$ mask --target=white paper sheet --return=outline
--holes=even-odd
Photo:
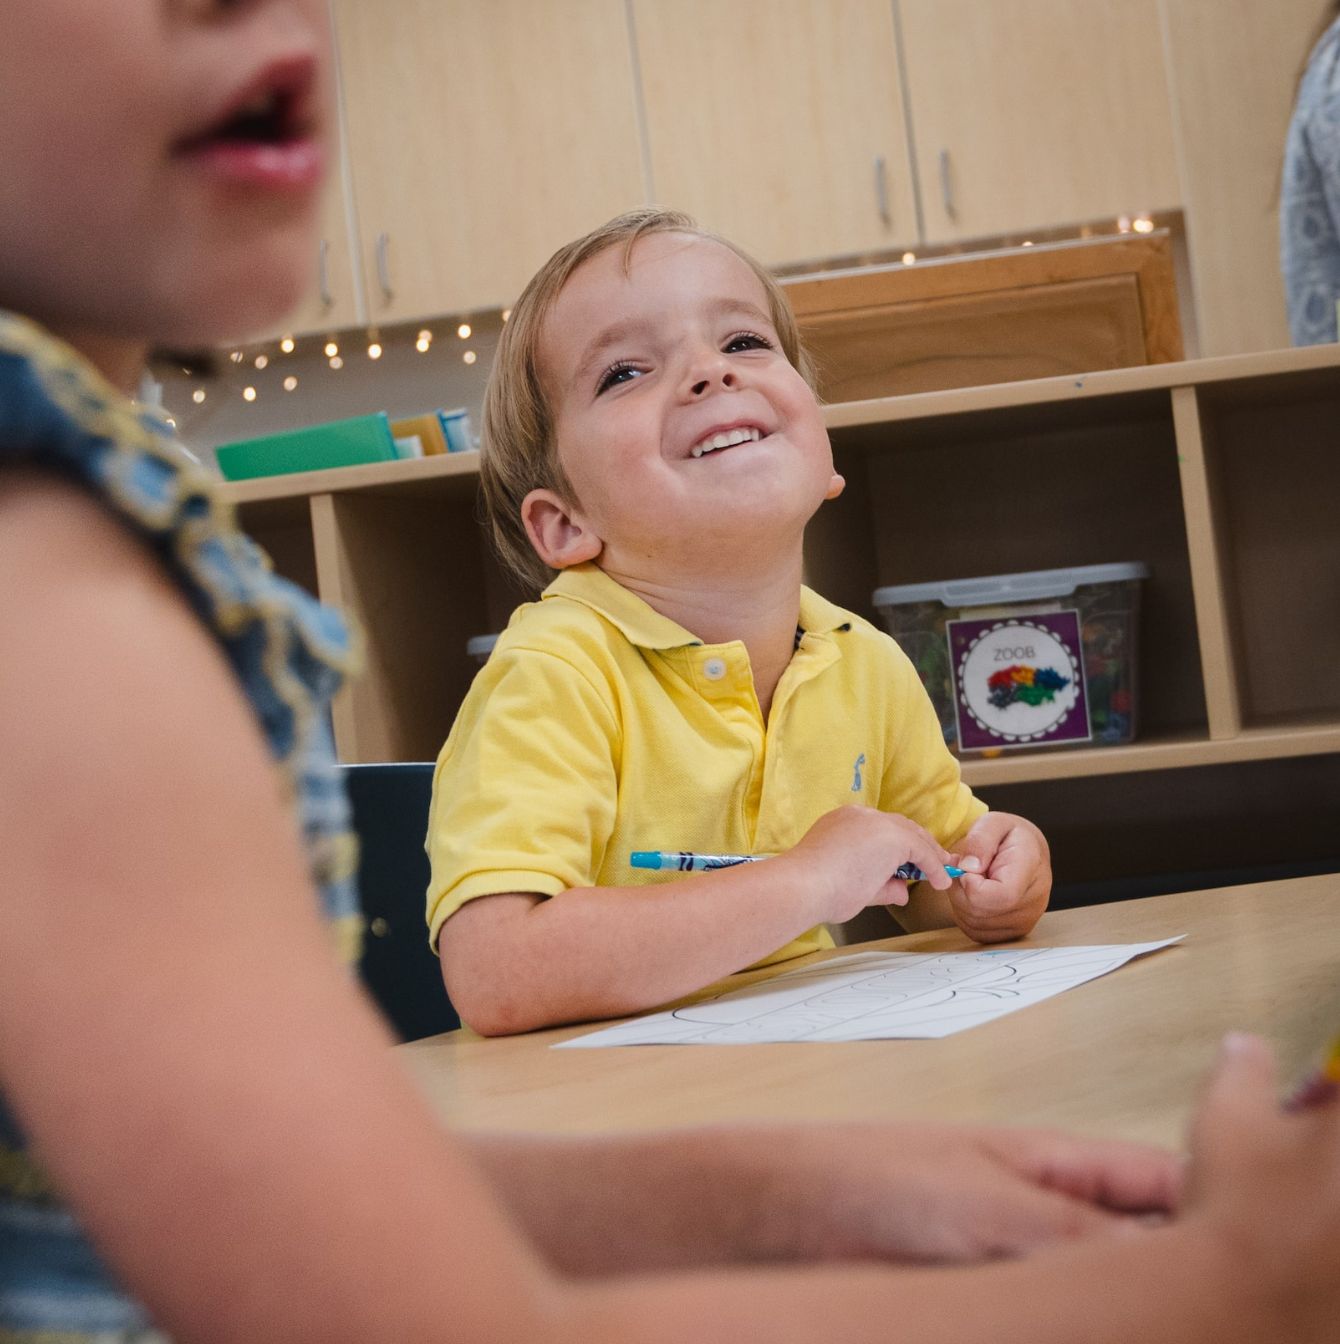
[[[1147,943],[1047,948],[1008,948],[941,954],[870,952],[835,958],[677,1009],[649,1015],[559,1043],[555,1049],[648,1044],[744,1044],[778,1042],[826,1042],[898,1038],[939,1038],[984,1023],[1103,975],[1131,960],[1179,942],[1181,936]]]

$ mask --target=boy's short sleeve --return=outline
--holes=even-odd
[[[891,737],[879,805],[885,811],[901,814],[919,823],[947,849],[952,849],[975,821],[989,809],[962,780],[959,761],[947,747],[936,711],[909,658],[890,640],[892,689]]]
[[[530,892],[547,898],[593,881],[613,828],[617,790],[618,721],[610,699],[593,676],[553,653],[514,648],[497,649],[477,676],[437,762],[427,843],[431,872],[426,911],[433,946],[443,923],[468,900],[493,893]]]

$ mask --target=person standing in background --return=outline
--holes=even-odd
[[[1285,147],[1280,202],[1281,258],[1292,344],[1311,345],[1337,341],[1337,303],[1340,299],[1340,0],[1328,0],[1321,31],[1310,52],[1299,83]]]

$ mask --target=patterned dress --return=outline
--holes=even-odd
[[[333,751],[326,706],[352,663],[349,631],[339,616],[272,572],[265,555],[237,530],[229,507],[215,496],[212,478],[176,444],[168,425],[119,396],[80,356],[28,321],[0,311],[0,467],[36,466],[81,484],[149,545],[225,654],[258,717],[295,810],[325,914],[331,922],[341,960],[356,961],[361,930],[354,880],[356,853],[346,799]],[[5,1107],[0,1077],[0,1344],[50,1344],[160,1340],[142,1309],[119,1289],[38,1165],[30,1160],[17,1125]]]
[[[1317,43],[1302,79],[1286,142],[1281,189],[1281,259],[1292,342],[1298,346],[1337,341],[1337,302],[1340,298],[1340,20],[1336,20]]]

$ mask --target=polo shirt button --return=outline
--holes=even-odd
[[[703,665],[704,675],[709,679],[715,681],[720,680],[726,675],[727,667],[724,660],[715,657],[707,660]]]

